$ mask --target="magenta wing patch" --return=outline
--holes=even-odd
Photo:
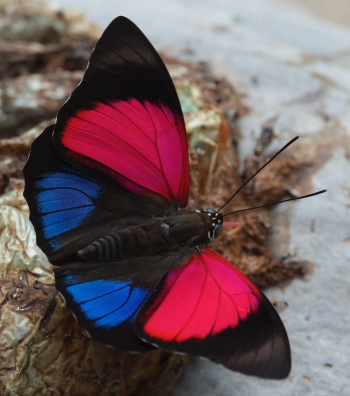
[[[254,284],[234,266],[213,250],[206,248],[194,253],[186,263],[165,275],[154,293],[144,305],[136,323],[136,333],[144,340],[166,350],[181,352],[196,356],[203,356],[237,371],[272,378],[280,378],[288,375],[290,367],[290,352],[288,340],[283,324],[268,300]]]
[[[235,328],[250,315],[258,313],[259,307],[259,301],[262,297],[261,292],[235,267],[217,253],[205,247],[201,253],[194,253],[189,262],[169,273],[165,280],[162,292],[158,294],[152,306],[146,315],[147,319],[144,326],[144,331],[148,334],[166,341],[182,342],[193,338],[204,339],[210,335],[215,335],[229,328]]]
[[[100,103],[90,110],[82,110],[66,121],[66,126],[61,134],[61,143],[72,155],[80,154],[84,157],[86,162],[93,161],[104,165],[112,171],[111,176],[118,180],[124,187],[136,193],[143,193],[148,191],[160,195],[170,202],[179,202],[181,206],[186,206],[189,185],[188,170],[188,154],[186,132],[181,119],[177,119],[166,105],[157,105],[146,101],[142,103],[134,98],[128,101],[120,101],[112,102],[107,105]]]

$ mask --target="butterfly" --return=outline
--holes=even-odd
[[[291,351],[286,331],[278,314],[261,290],[227,260],[206,246],[211,239],[221,234],[224,215],[213,209],[191,211],[186,209],[190,182],[187,139],[183,115],[171,77],[157,52],[139,29],[125,17],[117,17],[106,29],[95,47],[82,81],[58,113],[56,124],[48,126],[34,142],[24,171],[25,181],[24,194],[30,209],[30,219],[36,231],[38,245],[56,266],[55,273],[56,286],[80,324],[95,340],[112,346],[121,351],[147,352],[156,348],[196,356],[202,356],[236,371],[265,378],[286,378],[291,369]]]

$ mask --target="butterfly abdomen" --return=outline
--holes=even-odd
[[[209,216],[205,213],[181,213],[162,218],[156,218],[136,226],[131,226],[115,232],[106,235],[93,242],[78,252],[78,256],[83,260],[100,260],[104,261],[124,259],[159,254],[172,251],[182,246],[202,246],[207,244],[209,240],[208,236],[212,225]]]

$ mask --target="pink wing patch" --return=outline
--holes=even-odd
[[[93,110],[81,110],[69,119],[61,135],[61,143],[65,148],[104,165],[122,177],[115,177],[125,188],[138,193],[137,186],[162,196],[170,202],[176,201],[183,207],[187,205],[189,186],[189,173],[187,140],[185,128],[181,117],[176,116],[166,105],[158,105],[146,101],[142,103],[134,98],[128,101],[118,101],[107,104],[99,103]]]
[[[209,336],[214,336],[229,328],[235,329],[240,322],[244,321],[251,315],[258,312],[262,294],[256,286],[236,268],[226,260],[222,256],[210,249],[204,248],[201,252],[193,254],[187,263],[178,268],[171,271],[166,278],[161,290],[148,310],[142,315],[143,327],[143,332],[154,338],[167,342],[182,342],[192,339],[204,339]]]

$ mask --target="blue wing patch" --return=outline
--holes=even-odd
[[[98,280],[80,283],[79,277],[72,275],[65,279],[63,283],[67,285],[66,291],[71,297],[74,303],[78,305],[81,312],[84,316],[86,320],[91,321],[92,327],[102,327],[106,329],[118,326],[126,322],[133,322],[137,312],[144,301],[149,294],[149,291],[140,287],[133,287],[132,282],[125,282],[113,280]]]
[[[65,298],[67,306],[75,315],[81,327],[88,331],[94,340],[109,344],[122,351],[146,352],[154,349],[154,347],[141,341],[135,334],[133,327],[138,313],[143,304],[155,288],[155,281],[149,284],[136,283],[133,269],[127,280],[118,279],[121,267],[129,269],[128,262],[118,263],[103,263],[97,262],[88,264],[72,263],[55,269],[56,287]],[[131,269],[134,264],[131,262]]]
[[[66,172],[56,172],[54,173],[46,173],[42,175],[40,180],[35,183],[37,208],[38,214],[40,217],[45,238],[51,239],[82,224],[86,218],[92,216],[97,207],[94,201],[101,196],[103,189],[101,185],[94,181],[80,175],[75,172],[75,174]],[[52,247],[57,247],[57,241],[54,239],[50,241]],[[73,167],[70,172],[74,171]]]
[[[82,240],[70,250],[61,251],[61,247],[66,242],[71,240],[67,233],[79,227],[84,227],[96,216],[104,211],[98,206],[97,201],[105,194],[107,187],[104,183],[70,165],[61,159],[52,147],[52,135],[54,126],[52,125],[44,130],[42,134],[33,142],[29,159],[23,171],[25,176],[25,188],[24,195],[30,207],[30,219],[34,226],[37,236],[37,242],[39,246],[49,257],[50,261],[58,260],[83,247],[86,239],[88,244],[89,232],[86,228],[87,238],[81,228],[77,232],[73,240]]]

